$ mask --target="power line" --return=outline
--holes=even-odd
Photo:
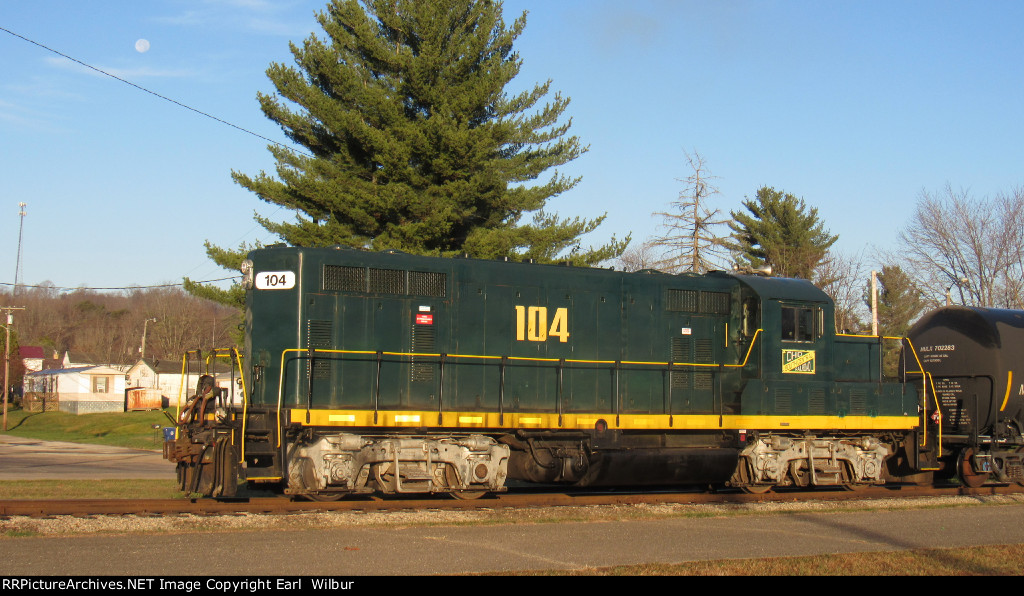
[[[254,132],[165,96],[86,63],[54,49],[2,27],[0,27],[0,31],[3,31],[11,35],[92,70],[131,86],[137,89],[196,113],[281,147],[304,155],[311,158],[315,157],[308,153],[273,140]]]

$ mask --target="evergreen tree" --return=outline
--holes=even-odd
[[[772,267],[774,276],[813,279],[815,271],[838,236],[829,234],[818,217],[816,208],[807,209],[804,200],[766,186],[757,191],[756,200],[744,199],[743,206],[749,213],[731,211],[733,221],[728,224],[733,232],[733,250],[738,253],[737,264],[756,268],[767,264]]]
[[[579,180],[554,171],[547,180],[531,187],[546,171],[568,163],[588,150],[575,136],[567,136],[572,121],[560,122],[570,100],[557,93],[541,106],[551,81],[512,96],[504,92],[523,64],[512,46],[526,25],[525,13],[506,28],[500,0],[332,0],[317,18],[327,37],[310,36],[301,47],[291,44],[296,67],[274,63],[266,71],[278,94],[257,96],[263,111],[302,150],[270,145],[277,164],[277,176],[232,173],[233,179],[263,200],[298,212],[294,223],[276,222],[257,216],[256,220],[291,246],[344,245],[375,250],[396,249],[415,254],[446,256],[465,254],[479,258],[517,257],[591,265],[620,255],[629,240],[589,249],[580,248],[580,236],[593,230],[604,220],[561,219],[543,210],[547,200],[575,187]],[[220,265],[232,266],[241,253],[208,246],[208,254]]]
[[[910,276],[898,265],[885,265],[877,275],[878,295],[877,307],[878,313],[878,329],[880,335],[898,337],[903,337],[927,306],[922,294]],[[871,301],[869,284],[865,292],[865,304],[870,308]]]

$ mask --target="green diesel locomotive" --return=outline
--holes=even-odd
[[[519,262],[437,258],[342,248],[271,247],[251,252],[242,267],[247,296],[240,400],[227,400],[209,376],[180,414],[177,438],[166,445],[167,456],[177,462],[182,489],[214,496],[232,496],[240,483],[265,484],[314,499],[331,499],[354,493],[448,493],[467,499],[520,482],[582,486],[694,485],[731,486],[758,493],[779,486],[855,486],[884,483],[897,467],[911,471],[929,466],[930,440],[921,424],[930,407],[917,384],[882,378],[882,338],[836,334],[832,300],[807,281],[715,272],[703,275],[632,272]]]

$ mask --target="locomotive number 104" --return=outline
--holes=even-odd
[[[570,335],[568,328],[568,309],[563,307],[555,309],[554,313],[549,322],[548,313],[548,308],[543,306],[524,306],[516,305],[515,309],[516,313],[516,341],[531,341],[540,342],[547,341],[551,338],[558,338],[561,343],[567,343]]]

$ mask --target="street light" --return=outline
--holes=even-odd
[[[946,306],[951,306],[951,299],[950,292],[953,286],[957,286],[958,287],[969,282],[968,278],[962,277],[946,288],[945,296],[946,300]]]
[[[147,332],[147,327],[149,322],[157,322],[157,318],[149,318],[144,321],[144,329],[142,337],[142,341],[140,349],[140,358],[144,359],[145,355],[145,351]]]

